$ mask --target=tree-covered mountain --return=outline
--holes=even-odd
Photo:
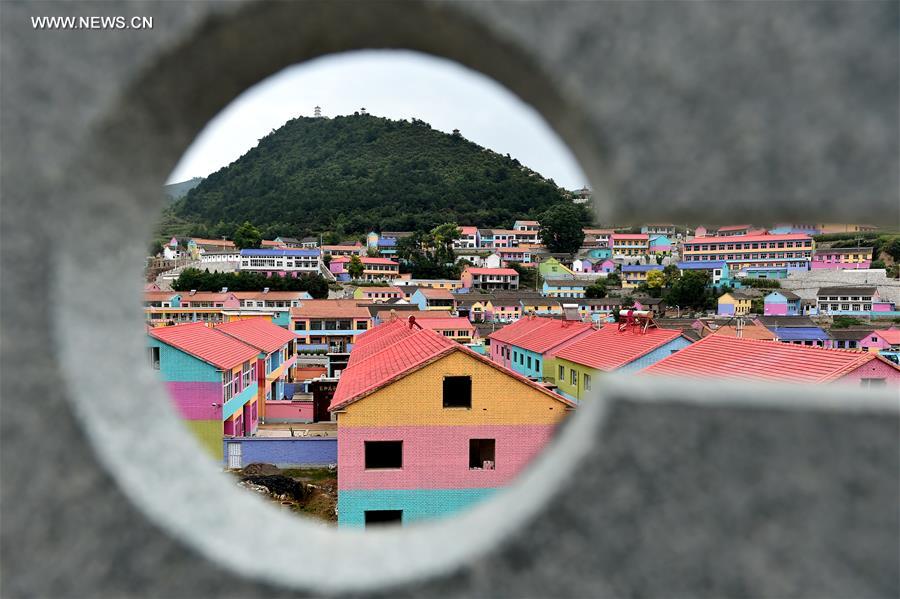
[[[173,202],[183,197],[192,189],[198,185],[204,180],[200,177],[195,177],[188,180],[180,182],[164,185],[163,190],[164,194],[169,201]]]
[[[510,227],[515,219],[536,216],[555,203],[568,201],[567,192],[510,157],[497,154],[465,139],[459,134],[444,134],[422,121],[398,121],[367,115],[353,115],[333,118],[295,118],[260,140],[257,146],[230,165],[209,176],[173,205],[163,220],[164,233],[187,233],[197,235],[227,235],[245,220],[255,224],[268,240],[278,235],[298,236],[328,232],[346,236],[376,230],[427,230],[446,222],[487,227]]]

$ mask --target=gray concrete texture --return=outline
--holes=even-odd
[[[597,211],[603,218],[717,222],[799,220],[898,222],[898,5],[894,2],[839,3],[271,2],[118,2],[0,3],[0,170],[2,277],[0,289],[2,596],[279,597],[330,593],[469,596],[896,597],[900,592],[897,507],[900,475],[897,394],[867,396],[858,390],[608,381],[604,399],[585,406],[509,491],[452,521],[372,535],[337,534],[270,509],[224,480],[181,430],[160,385],[143,363],[140,297],[143,249],[162,204],[158,187],[205,121],[248,86],[290,64],[330,52],[370,47],[409,48],[446,56],[493,76],[539,109],[575,151],[598,192]],[[152,31],[35,31],[28,20],[31,15],[153,15]]]

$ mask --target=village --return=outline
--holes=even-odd
[[[742,380],[900,387],[900,285],[890,253],[865,245],[877,228],[861,225],[792,224],[766,228],[747,225],[690,228],[658,223],[635,228],[585,228],[577,253],[552,253],[542,241],[541,222],[517,219],[510,230],[460,226],[451,243],[460,278],[412,278],[397,249],[412,232],[372,232],[360,239],[328,244],[315,237],[262,240],[258,248],[239,248],[229,239],[173,238],[149,262],[144,300],[150,366],[161,374],[178,412],[205,451],[247,485],[295,510],[347,527],[427,520],[457,512],[507,485],[552,438],[555,427],[582,403],[597,400],[607,374],[712,378]],[[172,289],[196,270],[212,273],[256,273],[275,280],[321,276],[328,284],[327,298],[314,299],[308,291]],[[289,494],[266,491],[289,471],[314,490]],[[851,248],[814,239],[858,238]],[[309,509],[310,496],[326,506]]]

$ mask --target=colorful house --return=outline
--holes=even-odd
[[[490,294],[473,293],[455,294],[455,300],[457,308],[457,314],[468,317],[471,322],[489,322],[493,320],[493,303],[494,296]]]
[[[399,263],[387,258],[371,258],[366,256],[359,258],[363,266],[363,274],[358,280],[369,282],[382,281],[391,281],[400,277],[399,268]],[[329,265],[329,269],[340,281],[347,281],[351,280],[348,268],[351,257],[341,256],[332,259]]]
[[[642,283],[646,283],[647,279],[648,273],[654,271],[663,271],[664,267],[660,265],[622,265],[622,288],[636,288]]]
[[[829,314],[833,315],[848,314],[863,312],[890,312],[896,309],[892,302],[881,300],[876,286],[837,286],[819,288],[817,292],[817,312],[821,315]]]
[[[144,291],[143,296],[143,304],[145,308],[159,308],[180,307],[181,293],[172,291],[160,291],[157,287],[157,290],[152,290]]]
[[[620,331],[617,324],[607,324],[563,348],[547,353],[544,362],[545,380],[555,380],[559,393],[572,400],[581,401],[595,390],[603,373],[614,372],[632,372],[646,367],[689,345],[691,341],[678,330],[651,328],[642,333],[629,330]]]
[[[752,301],[756,296],[747,292],[736,290],[721,295],[718,299],[718,305],[717,314],[721,316],[741,316],[749,314],[752,309]]]
[[[473,226],[459,226],[460,237],[452,242],[455,249],[471,249],[479,247],[480,235],[477,227]]]
[[[669,236],[670,237],[675,235],[676,231],[675,225],[671,224],[649,224],[641,226],[641,234]]]
[[[411,297],[410,302],[418,306],[420,310],[440,310],[449,312],[455,310],[455,297],[449,290],[443,289],[420,287]]]
[[[206,451],[217,460],[221,459],[222,436],[248,436],[255,432],[258,419],[258,406],[257,363],[260,353],[257,349],[199,322],[149,329],[148,334],[148,356],[151,367],[158,371],[181,417]]]
[[[671,239],[664,235],[649,235],[648,250],[650,254],[660,254],[667,255],[672,252],[673,246]]]
[[[431,330],[445,338],[464,344],[471,343],[476,340],[478,336],[475,328],[467,318],[461,317],[447,317],[435,318],[427,316],[424,318],[415,317],[415,324],[425,329]]]
[[[557,279],[545,278],[542,288],[542,295],[549,297],[564,298],[584,298],[588,282],[582,280],[568,279]]]
[[[776,341],[783,343],[816,347],[831,347],[833,344],[831,336],[823,328],[816,326],[792,326],[788,327],[772,327],[770,329],[776,337]]]
[[[267,288],[261,291],[247,292],[233,292],[240,302],[241,308],[262,310],[273,313],[272,322],[285,328],[290,328],[290,308],[300,306],[303,301],[312,299],[311,295],[304,291],[272,291]]]
[[[786,290],[774,291],[765,296],[764,301],[764,315],[769,316],[793,316],[801,314],[800,303],[801,297],[794,293]]]
[[[851,350],[832,349],[775,343],[714,335],[705,338],[643,370],[641,374],[685,377],[777,381],[796,383],[822,383],[847,382],[869,387],[900,384],[900,367],[874,354]]]
[[[501,289],[506,290],[519,288],[519,275],[517,271],[511,268],[484,268],[468,267],[463,272],[461,276],[464,289],[497,290]]]
[[[497,322],[512,322],[518,320],[522,315],[522,306],[521,302],[522,296],[518,293],[510,293],[498,292],[494,294],[491,307],[492,315],[492,321]]]
[[[613,258],[620,258],[647,255],[649,251],[649,235],[645,234],[629,234],[615,233],[610,236],[610,244]]]
[[[491,345],[491,358],[498,363],[532,379],[542,379],[544,375],[543,363],[545,354],[573,342],[594,330],[590,323],[544,318],[526,318],[506,327],[490,335]]]
[[[285,383],[293,382],[290,372],[296,362],[296,336],[284,328],[261,319],[249,319],[217,325],[215,329],[256,349],[259,353],[256,369],[257,377],[257,413],[260,420],[265,421],[267,404],[285,399]]]
[[[860,342],[860,347],[866,351],[885,352],[893,352],[900,351],[900,329],[892,327],[893,328],[882,330],[874,330]]]
[[[349,351],[356,336],[369,329],[372,317],[369,311],[355,300],[333,299],[335,300],[312,300],[304,302],[302,306],[291,309],[292,329],[299,343],[298,350],[303,351],[336,352],[341,353]]]
[[[572,270],[562,264],[556,258],[550,257],[540,263],[538,267],[539,273],[542,278],[552,278],[556,279],[567,278],[574,278],[575,274]]]
[[[381,325],[359,338],[339,381],[329,409],[338,421],[338,526],[359,527],[393,522],[403,524],[442,517],[463,510],[509,484],[550,439],[559,423],[574,405],[537,384],[444,337],[401,321]]]
[[[563,311],[562,306],[558,300],[549,297],[537,298],[530,297],[528,298],[522,298],[520,301],[522,308],[522,316],[530,315],[543,316],[551,316],[562,315]]]
[[[811,270],[829,269],[833,270],[838,269],[869,269],[871,265],[873,252],[873,248],[847,248],[817,249],[813,254],[810,266]]]

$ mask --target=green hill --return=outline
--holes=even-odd
[[[230,234],[237,225],[247,220],[259,227],[266,239],[279,235],[299,236],[331,231],[343,236],[377,230],[405,230],[428,229],[445,222],[488,227],[510,227],[516,218],[534,217],[554,203],[567,201],[567,192],[508,156],[503,156],[468,141],[459,134],[448,135],[421,121],[395,121],[366,114],[332,118],[295,118],[260,140],[257,146],[231,164],[206,178],[173,205],[163,219],[162,233]]]
[[[164,194],[169,201],[173,202],[183,197],[192,189],[198,185],[204,180],[200,177],[195,177],[185,181],[164,185],[163,190]]]

